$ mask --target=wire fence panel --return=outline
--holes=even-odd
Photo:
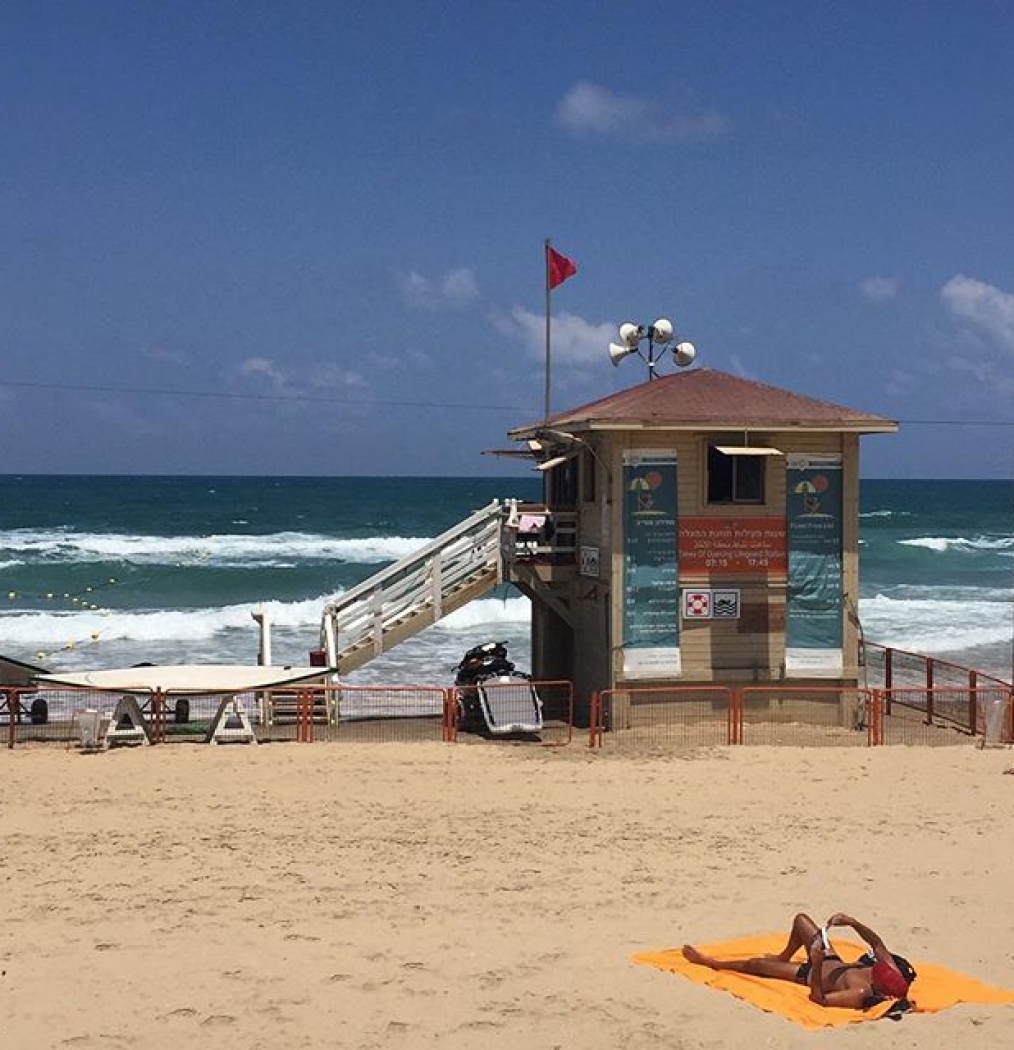
[[[313,685],[295,688],[291,687],[264,690],[256,694],[254,706],[255,716],[254,728],[258,742],[290,741],[303,742],[325,741],[331,739],[333,734],[335,696],[331,687]]]
[[[68,688],[48,687],[44,689],[27,688],[18,690],[6,690],[8,698],[6,705],[0,703],[0,724],[5,732],[8,747],[31,745],[56,745],[70,747],[79,741],[79,721],[86,711],[94,711],[105,726],[111,722],[112,716],[121,700],[121,694]]]
[[[223,701],[233,695],[216,693],[166,697],[161,692],[132,694],[67,687],[47,687],[38,689],[5,690],[0,696],[8,695],[7,701],[0,700],[0,731],[5,733],[8,747],[27,745],[79,745],[88,739],[87,724],[95,724],[101,741],[111,746],[205,741]],[[238,698],[254,719],[257,706],[256,694],[239,694]]]
[[[593,700],[589,742],[593,746],[612,753],[668,752],[694,747],[723,745],[733,742],[734,691],[723,686],[659,687],[603,690]]]
[[[440,740],[448,740],[448,690],[434,686],[357,686],[339,685],[326,687],[332,698],[334,720],[325,739],[340,742],[384,742]]]
[[[554,747],[569,745],[573,739],[574,717],[574,696],[573,683],[565,680],[532,680],[513,678],[509,681],[488,680],[473,686],[458,686],[448,691],[453,706],[451,739],[466,743],[484,743],[531,741]]]
[[[860,660],[863,670],[863,686],[870,689],[915,688],[931,689],[936,687],[973,688],[980,686],[1010,688],[1010,684],[1004,680],[962,665],[916,653],[886,647],[870,642],[864,642],[860,648]]]
[[[750,744],[809,746],[869,746],[873,743],[870,717],[871,695],[869,690],[838,686],[817,687],[805,686],[747,686],[740,689],[740,742]]]
[[[1011,691],[1005,687],[978,687],[972,688],[898,688],[880,691],[880,742],[886,744],[951,745],[979,737],[981,743],[1006,744],[1014,742]]]

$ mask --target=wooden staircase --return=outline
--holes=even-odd
[[[499,501],[494,501],[413,554],[406,556],[324,606],[320,638],[328,666],[344,676],[503,582],[501,528],[504,512]]]

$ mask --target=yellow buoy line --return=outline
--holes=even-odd
[[[8,591],[7,598],[12,602],[22,600],[37,601],[41,600],[52,601],[66,601],[84,611],[109,612],[90,599],[97,591],[117,585],[119,581],[115,578],[110,578],[103,583],[86,587],[80,592],[44,592]],[[35,654],[36,659],[43,660],[57,651],[71,651],[83,645],[98,643],[101,635],[101,631],[93,631],[88,637],[69,641],[62,645],[59,649],[48,652],[38,650]]]

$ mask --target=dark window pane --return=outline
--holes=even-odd
[[[764,473],[765,459],[761,457],[728,457],[736,460],[736,481],[734,499],[738,502],[762,502],[764,497]]]
[[[708,477],[707,482],[708,502],[713,504],[732,503],[764,503],[765,457],[727,455],[718,451],[716,447],[708,445]]]
[[[708,503],[722,503],[731,502],[733,498],[733,458],[718,452],[714,446],[709,446],[708,453]]]

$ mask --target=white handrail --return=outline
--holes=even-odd
[[[322,615],[321,640],[329,666],[337,666],[339,653],[366,646],[379,656],[384,650],[384,635],[394,625],[428,609],[434,622],[442,616],[449,596],[477,576],[494,576],[498,583],[501,578],[500,541],[502,510],[499,500],[493,502],[418,550],[404,557],[327,604]]]

